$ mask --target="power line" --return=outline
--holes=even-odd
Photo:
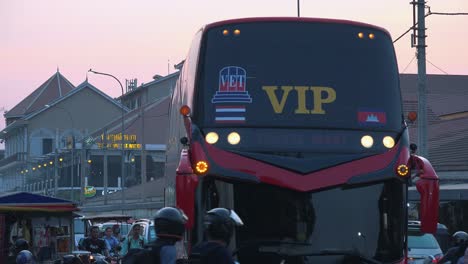
[[[439,70],[447,75],[449,75],[449,73],[448,73],[442,69],[431,62],[426,58],[427,63],[428,62],[433,66]]]
[[[468,13],[462,12],[452,13],[454,12],[432,12],[429,5],[425,7],[428,9],[428,13],[423,17],[427,17],[430,15],[445,15],[449,16],[462,15],[468,15]],[[409,32],[415,28],[418,24],[418,22],[417,22],[414,24],[406,31],[393,41],[394,44],[396,42]]]
[[[416,54],[407,65],[402,72],[403,73],[405,73],[407,69],[416,57]]]

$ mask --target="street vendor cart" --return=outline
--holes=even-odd
[[[73,224],[74,212],[79,210],[73,202],[56,198],[25,192],[17,192],[13,193],[0,193],[0,263],[7,263],[7,260],[13,258],[12,246],[17,239],[22,238],[28,241],[30,246],[30,250],[35,256],[38,261],[44,263],[57,259],[73,250],[74,233]]]

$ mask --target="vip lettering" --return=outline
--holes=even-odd
[[[288,97],[291,92],[297,94],[297,107],[295,110],[295,114],[326,114],[325,110],[324,110],[322,105],[331,103],[336,100],[336,91],[332,88],[328,87],[314,86],[310,87],[306,86],[263,86],[262,88],[266,93],[269,99],[275,113],[280,114],[283,112]],[[307,109],[306,99],[308,94],[312,95],[313,101],[313,109]],[[278,93],[275,91],[279,90]]]

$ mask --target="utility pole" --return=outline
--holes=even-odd
[[[297,12],[299,18],[300,16],[300,0],[297,0]]]
[[[426,95],[426,84],[427,80],[426,71],[426,45],[425,40],[426,36],[425,31],[425,6],[426,2],[423,0],[417,0],[417,2],[412,1],[413,7],[413,21],[415,16],[415,11],[417,8],[417,26],[415,30],[417,29],[417,33],[414,38],[417,38],[417,43],[416,45],[417,49],[418,71],[418,116],[417,120],[418,128],[418,153],[420,156],[427,157],[427,118]]]

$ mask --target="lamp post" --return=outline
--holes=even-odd
[[[71,200],[74,201],[74,154],[75,144],[74,127],[74,122],[71,113],[66,109],[61,107],[55,106],[53,107],[55,107],[62,110],[67,114],[70,119],[71,123],[72,138],[71,155],[70,177],[71,183]],[[54,179],[54,192],[55,196],[57,195],[58,185],[58,177],[57,172],[55,172]],[[47,108],[52,107],[46,103],[45,107]],[[57,160],[55,157],[55,166],[57,166]]]
[[[93,71],[92,69],[89,69],[89,72],[91,72],[95,74],[108,76],[111,77],[116,80],[119,84],[121,88],[122,95],[121,100],[122,113],[121,114],[121,173],[122,181],[121,185],[122,191],[122,203],[125,203],[125,196],[124,189],[125,185],[124,168],[124,129],[125,131],[124,124],[124,118],[125,110],[123,106],[123,102],[124,90],[123,86],[119,79],[112,75],[111,74]],[[105,195],[107,195],[106,192]]]

